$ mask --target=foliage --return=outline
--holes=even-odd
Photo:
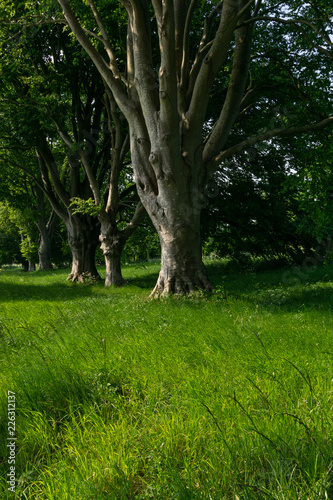
[[[300,229],[310,235],[318,241],[332,237],[333,230],[332,209],[333,211],[332,198],[332,181],[333,167],[330,154],[332,138],[330,134],[321,134],[313,146],[305,150],[297,150],[298,167],[294,174],[288,180],[285,189],[293,189],[295,194],[295,198],[301,207],[304,214],[300,222]]]
[[[300,159],[290,151],[290,141],[278,146],[275,151],[257,149],[241,156],[224,167],[223,171],[215,176],[214,197],[208,199],[202,215],[202,231],[204,239],[204,249],[206,254],[213,253],[220,256],[231,255],[238,256],[243,252],[262,257],[269,261],[284,261],[301,262],[305,255],[310,255],[316,243],[313,233],[303,227],[306,216],[305,204],[301,202],[298,189],[295,185],[295,173],[299,168]]]
[[[23,237],[20,244],[20,249],[21,253],[25,260],[26,260],[33,263],[38,263],[38,245],[37,243],[32,241],[29,237]]]
[[[38,231],[34,221],[34,213],[28,210],[14,208],[8,204],[0,203],[0,224],[3,232],[2,243],[2,264],[16,261],[21,262],[24,260],[34,263],[38,263]],[[19,252],[17,250],[18,246]]]
[[[146,261],[160,257],[160,244],[158,235],[150,220],[146,217],[143,223],[136,230],[126,243],[122,258],[123,262]]]
[[[104,105],[104,85],[95,67],[65,23],[58,2],[54,0],[39,2],[10,2],[6,0],[0,4],[0,40],[1,46],[0,77],[0,167],[0,198],[9,200],[13,207],[28,206],[29,212],[34,212],[33,189],[28,174],[41,184],[41,178],[35,150],[43,138],[52,153],[52,166],[56,165],[56,179],[61,181],[62,197],[56,192],[59,212],[64,209],[64,198],[72,201],[73,212],[98,215],[105,204],[93,202],[89,181],[79,161],[73,167],[70,162],[79,158],[79,153],[86,152],[99,182],[100,193],[105,193],[109,184],[108,167],[115,132],[114,123],[106,133],[106,122],[110,117]],[[298,262],[314,248],[314,242],[332,233],[331,181],[330,148],[331,136],[311,133],[307,138],[267,140],[222,164],[214,179],[220,195],[209,199],[202,218],[204,252],[235,256],[246,261],[246,252],[269,259],[286,259]],[[250,69],[239,111],[223,148],[227,150],[249,138],[279,128],[286,130],[293,126],[322,120],[331,111],[332,69],[331,61],[332,11],[323,1],[303,2],[296,0],[282,2],[270,1],[252,3],[249,16],[257,6],[259,19],[255,22]],[[231,36],[224,61],[209,92],[209,100],[203,130],[196,133],[195,141],[188,141],[198,152],[209,142],[227,99],[234,57],[235,42]],[[116,1],[95,0],[120,70],[127,79],[126,62],[127,15],[125,8]],[[159,242],[152,225],[148,223],[127,245],[123,261],[155,257],[159,254]],[[210,13],[219,2],[202,0],[196,3],[189,34],[188,70],[193,65],[201,39],[203,23],[207,27]],[[70,4],[89,35],[94,48],[107,59],[102,33],[86,1],[72,0]],[[157,86],[162,85],[162,73],[158,73],[164,46],[158,43],[156,12],[152,3],[149,7],[152,42],[152,73]],[[124,199],[118,208],[111,207],[120,229],[124,229],[133,214],[134,198]],[[29,222],[24,229],[26,237],[21,244],[26,256],[33,258],[36,245],[33,223]],[[128,173],[131,160],[126,154],[125,164],[117,179],[120,190],[126,192],[133,184],[133,175]],[[211,47],[219,22],[219,14],[212,22],[205,51]],[[120,119],[122,135],[128,131],[125,121],[117,108],[116,115]],[[63,144],[59,130],[67,136],[67,143]],[[186,10],[191,2],[183,2]],[[203,172],[209,170],[207,161]]]
[[[13,212],[8,205],[0,202],[0,266],[11,263],[20,261],[20,236],[18,228],[13,218]]]
[[[71,200],[70,206],[72,209],[72,213],[75,214],[80,214],[78,213],[91,215],[98,216],[100,212],[103,208],[104,204],[103,199],[100,204],[100,205],[97,206],[92,198],[84,199],[77,197],[73,197]]]

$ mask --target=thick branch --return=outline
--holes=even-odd
[[[38,152],[42,157],[49,171],[54,188],[57,194],[66,207],[68,207],[70,203],[70,196],[62,184],[59,174],[58,170],[57,165],[51,152],[46,144],[38,146]]]
[[[181,99],[182,103],[184,99],[185,99],[188,81],[189,61],[189,48],[190,34],[191,24],[194,12],[196,6],[197,0],[191,0],[191,3],[188,9],[184,28],[183,32],[181,61],[179,81],[179,86]]]
[[[99,205],[101,200],[101,196],[98,182],[94,174],[92,169],[87,155],[79,144],[76,144],[77,150],[82,163],[83,168],[87,176],[89,181],[90,187],[92,191],[96,205]],[[63,131],[55,118],[49,115],[50,118],[56,126],[59,135],[62,140],[69,150],[73,150],[74,145],[70,139]],[[76,166],[71,168],[71,173],[74,174],[73,179],[73,184],[76,184],[79,180],[77,169],[80,167]]]
[[[130,118],[134,111],[133,105],[129,100],[123,90],[120,77],[119,72],[115,75],[111,72],[107,63],[90,41],[74,14],[69,4],[68,0],[58,0],[68,24],[79,42],[91,58],[100,73],[113,93],[119,106],[128,119]]]
[[[139,225],[146,213],[146,211],[144,207],[141,202],[139,202],[136,207],[135,212],[131,220],[127,226],[126,226],[122,232],[126,239],[130,237],[135,230]]]
[[[93,13],[102,35],[102,39],[103,43],[108,55],[112,72],[119,77],[120,75],[119,69],[110,43],[108,35],[102,20],[93,0],[88,0],[88,3]]]
[[[177,71],[176,50],[175,37],[176,39],[175,24],[175,16],[173,0],[165,0],[162,4],[162,10],[156,7],[157,1],[153,0],[158,27],[161,61],[159,73],[160,99],[160,116],[162,123],[167,123],[169,128],[173,130],[178,126],[179,117],[178,116],[177,93]]]
[[[106,212],[111,213],[115,216],[118,209],[119,197],[119,177],[122,166],[121,156],[124,143],[122,136],[121,123],[117,113],[116,104],[111,93],[107,92],[109,103],[109,128],[111,125],[111,120],[113,121],[115,128],[115,132],[112,146],[111,167],[109,181],[109,186],[108,197],[106,205]]]
[[[189,110],[187,116],[189,121],[194,127],[199,129],[204,122],[212,84],[223,62],[227,55],[234,30],[237,24],[238,18],[237,16],[238,12],[237,6],[233,0],[225,0],[224,3],[220,23],[212,45],[202,64],[195,82],[193,93]]]
[[[121,2],[125,7],[128,13],[130,36],[128,39],[131,43],[132,60],[134,73],[134,84],[139,97],[142,112],[144,116],[151,142],[155,142],[157,138],[157,131],[156,114],[159,107],[157,89],[155,81],[155,74],[153,69],[150,30],[150,21],[147,0],[140,0],[128,2],[121,0]],[[129,121],[133,121],[133,116],[127,117]]]
[[[205,20],[203,34],[200,42],[198,51],[195,58],[194,62],[190,71],[189,78],[187,93],[187,101],[191,98],[196,80],[204,58],[204,55],[214,42],[210,40],[210,34],[212,30],[212,26],[214,21],[220,12],[222,8],[223,2],[219,2],[214,8],[209,15]]]
[[[98,182],[93,173],[92,170],[87,154],[81,150],[80,149],[79,153],[84,170],[88,178],[90,187],[91,188],[96,206],[100,205],[101,199],[101,195]]]
[[[238,16],[238,20],[241,20],[253,3],[255,3],[255,0],[249,0],[244,6],[244,2],[241,2],[241,9],[238,13],[237,18]]]
[[[58,201],[53,192],[51,183],[49,178],[48,171],[45,161],[42,155],[36,149],[36,153],[38,160],[42,179],[43,183],[37,183],[37,184],[47,197],[51,205],[54,210],[63,221],[65,221],[68,219],[68,215],[66,211],[62,208]],[[33,180],[36,182],[36,179]]]
[[[236,31],[235,51],[230,81],[225,101],[219,118],[204,149],[203,158],[204,162],[215,156],[223,147],[228,137],[230,130],[234,123],[238,115],[242,101],[245,88],[248,77],[248,72],[250,64],[253,26],[253,25],[241,28]],[[243,14],[248,18],[249,12],[247,11]]]
[[[221,163],[227,159],[246,150],[247,149],[257,144],[271,139],[275,137],[285,137],[307,133],[315,132],[333,124],[333,116],[332,116],[314,124],[289,128],[282,128],[274,129],[258,135],[249,138],[233,146],[222,152],[207,164],[209,177],[211,176]]]

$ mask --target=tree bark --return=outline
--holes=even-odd
[[[164,151],[156,146],[148,158],[145,152],[145,147],[140,145],[140,141],[134,140],[138,146],[132,144],[132,161],[137,181],[138,193],[158,233],[161,246],[161,270],[155,288],[150,296],[166,295],[170,293],[182,293],[187,294],[200,289],[210,292],[215,288],[210,281],[203,263],[202,258],[200,230],[200,217],[205,201],[198,186],[200,182],[197,175],[192,174],[198,170],[194,152],[190,152],[183,157],[176,149]],[[157,176],[157,185],[146,177],[141,177],[143,161],[151,163],[160,172]],[[170,165],[176,166],[177,177],[171,170]],[[193,168],[188,168],[191,163]]]
[[[198,147],[191,139],[186,130],[182,132],[179,139],[183,148],[170,147],[171,137],[163,129],[163,123],[159,123],[159,132],[156,143],[150,145],[142,136],[142,129],[131,126],[131,141],[132,160],[139,196],[158,233],[161,246],[161,269],[157,283],[151,295],[166,295],[170,293],[188,294],[199,289],[209,292],[213,290],[214,286],[209,279],[202,260],[200,229],[200,220],[201,210],[206,201],[202,193],[205,185],[205,178],[200,173],[201,158],[197,153]],[[145,175],[145,171],[152,174]]]
[[[186,221],[180,213],[177,217],[168,220],[166,225],[160,226],[158,231],[161,245],[161,268],[157,282],[151,296],[167,295],[171,293],[191,293],[200,289],[211,292],[214,288],[207,275],[202,259],[200,236],[200,226],[198,217],[190,222],[188,218]]]
[[[68,280],[74,281],[85,282],[86,278],[91,279],[99,280],[101,279],[95,265],[95,254],[98,244],[99,228],[100,230],[99,224],[96,218],[86,215],[76,214],[70,216],[66,224],[68,235],[68,240],[72,255],[72,267]]]
[[[38,214],[38,218],[36,224],[38,228],[40,236],[38,253],[39,259],[39,270],[52,270],[53,266],[51,260],[51,242],[52,234],[55,218],[55,213],[53,210],[49,221],[48,223],[45,216],[45,203],[44,194],[42,190],[37,185],[36,187]]]
[[[29,261],[28,267],[28,271],[31,272],[37,271],[36,270],[36,264],[33,262]]]
[[[47,231],[42,231],[44,232],[40,232],[40,242],[38,251],[39,261],[39,269],[42,270],[52,270],[53,266],[52,267],[51,256],[51,241],[49,235]]]
[[[133,233],[140,223],[146,212],[141,202],[139,202],[136,207],[135,212],[131,220],[123,230],[118,229],[114,213],[112,210],[109,212],[105,211],[100,214],[99,219],[101,223],[101,230],[99,238],[105,259],[106,269],[105,286],[123,286],[126,282],[122,276],[121,267],[121,255],[126,243],[128,239]]]
[[[113,286],[123,286],[126,282],[122,276],[121,265],[121,256],[126,240],[118,229],[106,220],[101,225],[101,232],[99,237],[101,244],[101,248],[104,254],[106,269],[105,286],[115,285]]]

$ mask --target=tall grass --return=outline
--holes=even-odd
[[[192,499],[333,499],[333,454],[332,283],[333,267],[317,268],[306,282],[285,282],[283,272],[235,271],[224,263],[208,263],[209,274],[219,289],[214,295],[197,294],[187,299],[174,297],[158,300],[147,298],[158,273],[158,265],[127,266],[124,273],[130,284],[120,289],[107,289],[99,285],[66,284],[64,271],[26,274],[12,270],[0,271],[0,372],[1,478],[1,498],[64,500],[79,499]],[[16,496],[7,491],[7,390],[16,392],[17,416]]]

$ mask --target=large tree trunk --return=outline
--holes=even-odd
[[[126,283],[122,276],[121,267],[121,256],[126,240],[123,235],[114,224],[112,224],[106,215],[101,225],[100,241],[105,260],[106,269],[105,286],[115,285],[116,286],[121,286]]]
[[[172,231],[163,231],[160,233],[161,251],[161,268],[157,282],[151,296],[160,295],[165,295],[171,293],[190,293],[202,289],[208,291],[212,291],[214,287],[209,280],[201,256],[201,248],[194,236],[193,230],[183,225],[181,228],[175,225]]]
[[[154,147],[154,154],[149,154],[148,159],[145,147],[137,146],[138,140],[132,143],[132,160],[137,181],[138,193],[159,235],[161,246],[161,270],[155,287],[151,295],[166,295],[170,293],[190,293],[200,289],[210,292],[214,289],[214,285],[209,281],[202,259],[200,231],[200,217],[203,201],[198,176],[191,174],[187,165],[189,161],[196,161],[194,157],[184,160],[175,148],[159,149]],[[153,178],[142,177],[140,168],[142,160],[149,165],[160,171],[155,183]],[[173,174],[168,165],[178,165],[178,175]]]
[[[207,275],[206,270],[202,261],[202,256],[200,236],[200,217],[198,209],[190,209],[181,203],[175,210],[171,197],[164,211],[177,212],[174,216],[166,218],[160,215],[157,220],[152,213],[152,218],[159,235],[161,246],[161,268],[157,282],[151,296],[166,295],[172,293],[183,293],[187,294],[202,289],[206,291],[212,291],[214,288]]]
[[[174,139],[171,134],[166,136],[161,125],[161,132],[155,144],[151,146],[147,140],[140,140],[141,130],[132,126],[131,143],[132,162],[136,179],[138,194],[159,235],[161,246],[161,270],[155,287],[152,296],[174,293],[187,294],[200,289],[209,292],[213,290],[214,286],[210,281],[203,263],[202,258],[200,231],[200,219],[201,211],[204,201],[202,194],[205,184],[205,178],[199,175],[201,158],[197,155],[195,143],[183,135],[183,152],[173,144]],[[146,175],[141,165],[145,165]]]
[[[203,203],[201,194],[205,184],[204,177],[199,177],[200,162],[193,142],[183,140],[183,145],[189,148],[182,152],[173,142],[177,142],[172,135],[165,135],[161,124],[156,144],[150,145],[148,140],[142,140],[142,128],[131,126],[131,144],[132,162],[139,196],[158,233],[161,245],[161,270],[155,287],[152,296],[174,293],[187,294],[200,289],[211,292],[214,288],[207,275],[202,259],[200,231],[200,216]]]
[[[86,215],[77,214],[70,216],[66,224],[68,235],[68,240],[72,255],[72,268],[68,280],[84,282],[87,278],[99,280],[101,279],[96,268],[95,259],[95,255],[98,244],[99,229],[99,224],[96,218]]]

